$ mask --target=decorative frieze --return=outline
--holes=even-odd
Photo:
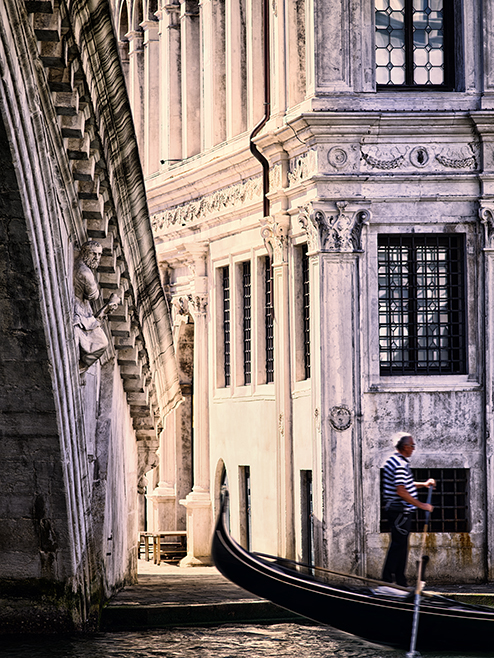
[[[437,161],[444,166],[449,168],[460,169],[466,168],[471,169],[477,167],[478,153],[478,144],[471,143],[460,147],[447,147],[435,156]]]
[[[198,221],[205,220],[211,215],[240,206],[248,202],[260,199],[262,195],[262,177],[256,177],[220,190],[196,200],[153,215],[151,219],[154,232],[162,231],[172,226],[183,226]]]
[[[311,149],[291,162],[288,174],[288,178],[289,186],[292,187],[309,178],[313,175],[318,173],[317,151],[315,149]]]
[[[362,157],[370,167],[385,170],[395,169],[403,165],[408,148],[407,146],[401,147],[393,146],[391,147],[370,146],[361,149]]]
[[[361,250],[361,236],[362,226],[368,223],[370,218],[370,211],[366,209],[361,209],[354,211],[347,210],[348,202],[344,201],[336,202],[337,213],[329,215],[321,209],[315,209],[311,203],[299,208],[299,223],[307,234],[310,251],[352,252]]]

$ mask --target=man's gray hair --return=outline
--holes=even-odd
[[[407,442],[405,440],[409,438],[411,439],[412,435],[407,432],[402,431],[395,433],[393,436],[393,443],[396,448],[399,449]]]

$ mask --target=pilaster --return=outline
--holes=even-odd
[[[332,207],[326,202],[310,204],[300,208],[299,221],[307,234],[312,274],[318,273],[318,281],[311,282],[311,292],[318,292],[318,298],[313,300],[314,315],[319,318],[318,326],[310,326],[315,334],[312,339],[320,354],[320,371],[311,372],[312,385],[321,397],[313,400],[313,409],[316,441],[321,440],[321,447],[316,446],[315,459],[322,462],[316,465],[325,474],[324,481],[317,485],[322,487],[323,508],[324,518],[320,519],[323,527],[326,555],[322,556],[324,562],[337,571],[365,573],[363,523],[361,430],[360,421],[360,347],[357,338],[360,334],[359,281],[359,263],[361,251],[361,230],[370,217],[369,210],[352,207],[347,201],[339,201]],[[315,355],[313,362],[319,361]]]
[[[160,66],[161,76],[159,89],[160,143],[160,160],[162,165],[167,166],[171,163],[182,159],[182,99],[181,60],[181,44],[180,3],[176,0],[166,4],[157,14],[159,18],[160,46]]]
[[[125,34],[129,41],[129,95],[137,138],[140,153],[144,153],[144,60],[143,37],[143,32],[139,30],[133,30]]]
[[[274,375],[277,427],[277,479],[278,501],[278,554],[291,559],[295,559],[294,491],[293,454],[293,414],[291,392],[291,356],[290,315],[290,287],[288,253],[288,237],[290,226],[290,216],[283,214],[263,219],[261,233],[273,265],[274,335]]]
[[[181,11],[180,15],[181,35],[181,79],[182,101],[182,156],[186,158],[198,154],[201,150],[201,132],[200,128],[201,122],[200,110],[201,96],[201,59],[200,18],[198,0],[180,0]]]
[[[225,51],[225,2],[221,0],[201,0],[202,49],[203,91],[201,102],[203,141],[203,148],[206,150],[225,140],[226,136]]]
[[[189,298],[189,308],[194,318],[194,369],[193,386],[194,404],[193,417],[194,423],[193,446],[193,485],[192,490],[181,503],[186,507],[187,519],[187,532],[188,554],[181,562],[181,566],[190,566],[210,564],[210,547],[212,527],[212,505],[210,487],[209,435],[208,340],[208,321],[207,317],[208,301],[207,257],[208,253],[208,245],[203,243],[189,248],[192,259],[190,266],[194,272],[194,292]]]
[[[159,41],[159,25],[157,21],[144,21],[141,25],[143,32],[144,66],[143,73],[145,74],[144,83],[144,156],[143,170],[146,176],[159,171],[160,149],[159,123],[156,119],[159,115],[160,46]]]
[[[245,68],[246,64],[246,24],[241,20],[245,13],[245,9],[241,10],[241,6],[245,4],[245,0],[226,0],[225,4],[226,22],[226,78],[227,128],[227,138],[231,138],[245,131],[246,127],[247,101]]]
[[[486,424],[485,429],[485,495],[486,507],[484,520],[486,536],[485,542],[487,553],[486,559],[487,567],[486,577],[490,581],[494,579],[494,525],[492,521],[494,511],[493,507],[494,493],[494,415],[493,411],[494,389],[494,345],[493,341],[494,323],[494,201],[488,202],[481,201],[479,215],[484,228],[484,292],[485,326],[484,330],[485,350],[485,386],[486,390],[485,405]]]

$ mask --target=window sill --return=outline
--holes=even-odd
[[[478,381],[469,379],[468,375],[431,375],[427,376],[420,375],[416,376],[384,376],[379,378],[368,386],[366,393],[412,392],[465,391],[480,390],[481,386]]]

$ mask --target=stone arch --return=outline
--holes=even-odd
[[[141,23],[142,23],[144,19],[143,12],[143,0],[134,0],[132,5],[131,14],[131,29],[137,31],[142,31]]]

